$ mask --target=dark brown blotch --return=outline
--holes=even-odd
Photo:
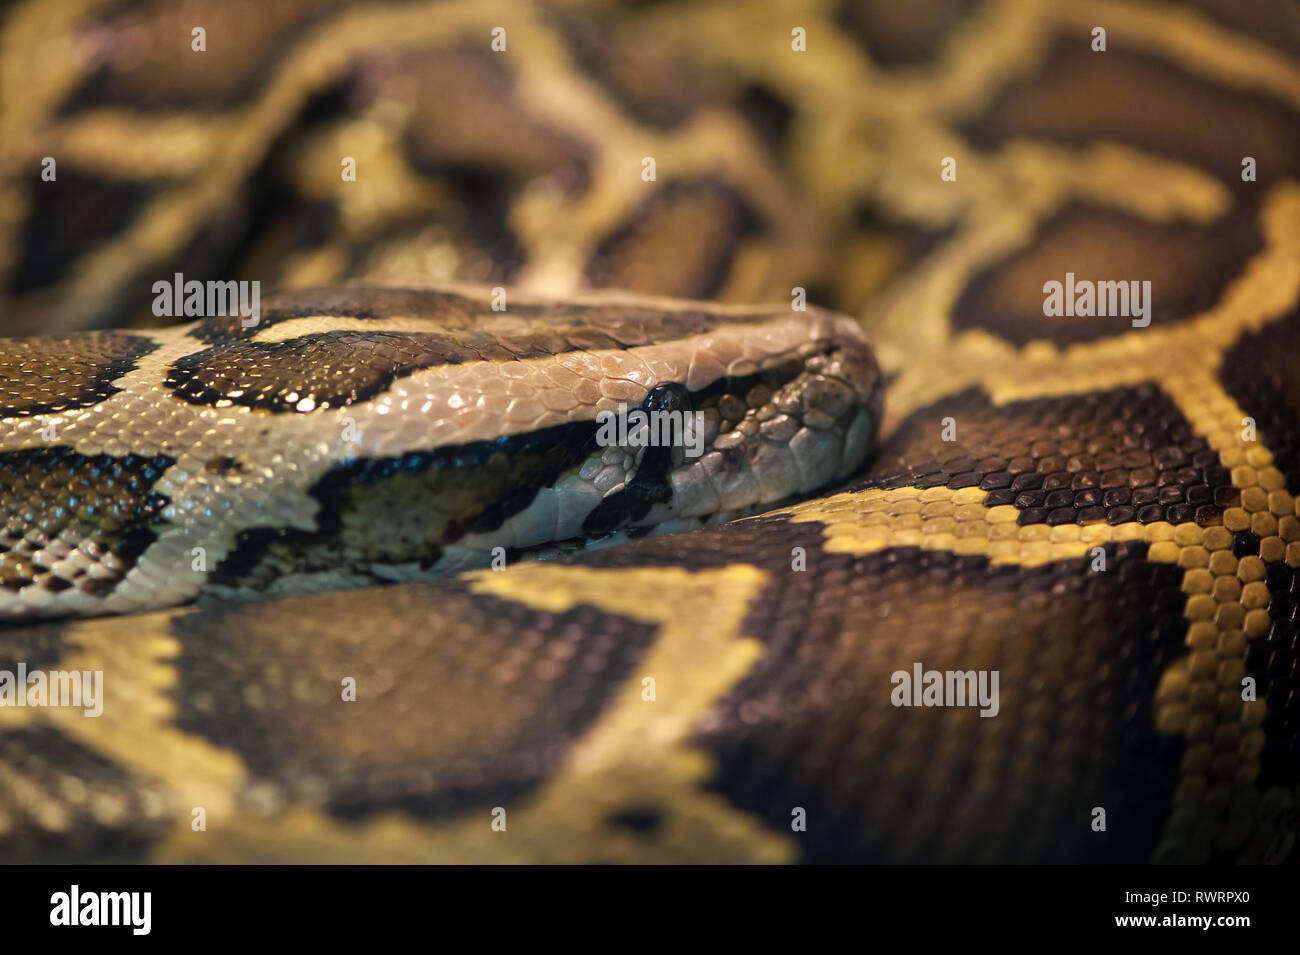
[[[1216,451],[1196,432],[1166,393],[1151,383],[1132,387],[993,405],[980,389],[971,389],[914,412],[899,426],[882,447],[866,478],[852,488],[975,487],[988,491],[985,506],[1013,505],[1019,510],[1020,524],[1152,523],[1157,521],[1221,524],[1222,508],[1236,504],[1236,493]],[[957,441],[944,441],[939,423],[947,416],[957,421]]]
[[[1044,56],[1041,71],[1007,87],[988,110],[968,122],[963,131],[975,145],[986,148],[1025,138],[1043,139],[1085,149],[1099,142],[1117,142],[1161,156],[1189,162],[1236,186],[1249,186],[1240,182],[1242,156],[1256,157],[1261,184],[1300,173],[1300,136],[1295,135],[1300,114],[1278,101],[1256,93],[1244,93],[1189,74],[1158,58],[1121,49],[1123,39],[1112,32],[1107,52],[1093,53],[1088,36],[1082,32],[1059,39]]]
[[[131,222],[154,193],[154,186],[137,182],[110,179],[80,172],[61,160],[55,181],[44,181],[34,177],[30,187],[30,208],[23,219],[19,260],[8,274],[8,290],[16,294],[57,288],[58,283],[70,280],[73,264],[95,246],[114,237]]]
[[[1146,544],[1107,545],[1108,573],[1090,573],[1088,559],[1055,562],[1039,567],[992,566],[986,558],[900,547],[865,556],[824,552],[811,540],[806,573],[788,573],[790,542],[772,523],[752,528],[745,521],[696,536],[718,537],[737,553],[778,568],[776,549],[783,545],[787,562],[748,609],[741,631],[763,642],[765,652],[744,679],[712,708],[696,742],[716,760],[711,787],[776,830],[789,826],[792,805],[823,821],[798,839],[805,861],[821,863],[1145,862],[1158,843],[1178,774],[1182,741],[1155,733],[1153,703],[1161,674],[1186,651],[1181,568],[1146,561]],[[999,673],[999,713],[982,719],[978,706],[895,706],[896,672],[911,674],[917,662],[926,670]],[[1079,821],[1095,805],[1107,806],[1114,838],[1102,839]],[[669,538],[644,542],[643,552],[695,549]]]
[[[451,581],[434,585],[416,584],[223,607],[177,619],[172,628],[183,649],[177,661],[176,726],[241,755],[255,781],[291,801],[307,799],[341,816],[364,817],[397,807],[422,818],[442,817],[484,805],[508,805],[547,780],[627,678],[655,637],[657,627],[583,606],[553,614],[491,596],[469,593],[464,585]],[[356,702],[339,705],[340,680],[356,679]]]
[[[148,338],[116,332],[102,331],[59,337],[35,337],[0,340],[0,417],[29,417],[93,406],[120,391],[113,382],[134,368],[139,359],[157,348]]]
[[[587,280],[595,287],[618,288],[636,292],[692,298],[711,298],[720,292],[742,240],[760,229],[761,219],[737,191],[715,179],[688,183],[671,183],[645,201],[626,225],[602,240],[587,268]]]
[[[7,492],[0,496],[0,589],[15,590],[37,583],[56,593],[73,585],[96,596],[110,592],[154,539],[167,498],[152,489],[173,459],[163,455],[141,456],[82,455],[65,446],[0,452],[0,484]],[[79,549],[88,560],[54,568],[74,548]]]
[[[837,18],[841,26],[867,50],[873,61],[886,68],[925,66],[937,59],[952,33],[960,27],[976,5],[976,0],[910,0],[906,4],[894,0],[840,0]]]
[[[1295,309],[1287,316],[1261,330],[1243,335],[1239,342],[1225,353],[1219,372],[1220,381],[1245,415],[1254,418],[1258,441],[1273,453],[1276,465],[1285,475],[1288,492],[1300,496],[1300,350],[1300,309]]]
[[[1217,304],[1228,286],[1242,274],[1248,262],[1264,244],[1253,215],[1248,209],[1204,225],[1180,221],[1168,223],[1153,222],[1118,210],[1078,204],[1067,207],[1042,225],[1026,247],[974,276],[951,312],[955,329],[985,329],[1019,346],[1038,339],[1066,345],[1122,334],[1132,330],[1132,299],[1128,316],[1045,316],[1043,284],[1053,281],[1065,284],[1067,272],[1073,272],[1076,282],[1150,282],[1150,295],[1144,299],[1152,327],[1163,327],[1195,316]]]
[[[109,5],[108,11],[87,20],[79,40],[97,65],[71,97],[64,113],[104,106],[153,111],[220,110],[244,103],[255,91],[264,86],[295,41],[316,22],[344,4],[342,0],[285,0],[272,4],[206,4],[199,8],[178,6],[169,0],[148,0],[138,3]],[[199,54],[192,49],[191,30],[197,25],[205,27],[207,52]]]

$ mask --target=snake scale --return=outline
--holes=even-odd
[[[102,713],[66,706],[0,705],[0,861],[214,862],[1294,862],[1300,775],[1300,16],[1290,0],[1054,3],[1047,0],[715,0],[380,3],[41,0],[0,7],[0,485],[0,704],[6,672],[101,672]],[[265,286],[255,326],[230,315],[160,317],[152,285],[176,276]],[[702,415],[701,453],[599,442],[596,412],[616,408]],[[899,705],[894,677],[913,669],[997,673],[997,707]],[[1132,282],[1131,315],[1088,315],[1075,288]],[[1044,304],[1051,282],[1068,288],[1065,312]]]

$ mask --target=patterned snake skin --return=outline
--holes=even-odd
[[[1049,0],[704,0],[700,2],[211,2],[40,0],[0,8],[0,332],[0,476],[0,594],[10,601],[0,633],[0,671],[103,671],[103,710],[0,705],[0,860],[210,862],[1294,862],[1300,783],[1300,13],[1290,0],[1060,3]],[[633,345],[675,348],[718,314],[767,314],[805,335],[830,312],[787,310],[793,294],[858,320],[888,384],[877,450],[822,493],[732,523],[425,580],[242,601],[190,603],[194,588],[96,605],[178,523],[174,463],[228,413],[305,429],[301,445],[253,437],[195,462],[193,480],[215,491],[183,519],[241,497],[241,453],[279,474],[306,466],[313,422],[335,443],[341,412],[393,396],[430,369],[410,362],[412,295],[444,319],[460,293],[383,290],[509,287],[545,324],[602,288],[659,325]],[[179,272],[198,280],[259,280],[267,290],[264,328],[157,329],[151,284]],[[894,705],[893,673],[929,669],[998,672],[999,710]],[[1045,282],[1150,281],[1150,320],[1045,315]],[[106,525],[104,571],[69,563],[89,521]],[[389,510],[366,524],[380,536],[399,537],[409,517]],[[466,323],[465,339],[420,348],[489,348]],[[739,323],[735,347],[775,355]],[[356,500],[315,497],[342,521]],[[373,362],[333,352],[363,339]],[[142,385],[156,347],[170,363]]]

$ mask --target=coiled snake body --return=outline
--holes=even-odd
[[[1291,4],[964,2],[773,3],[275,5],[274,11],[193,7],[208,40],[200,53],[165,4],[15,4],[0,22],[0,305],[5,396],[0,431],[0,671],[103,672],[102,716],[71,707],[0,705],[0,858],[181,861],[1281,861],[1294,857],[1300,760],[1300,505],[1300,30]],[[257,325],[227,315],[160,329],[147,290],[173,273],[266,284]],[[702,447],[611,447],[596,437],[598,410],[700,413]],[[996,714],[965,706],[899,706],[895,676],[916,669],[999,674]],[[1137,283],[1152,320],[1044,308],[1050,283]]]

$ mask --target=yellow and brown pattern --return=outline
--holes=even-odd
[[[61,709],[0,709],[0,854],[7,858],[184,861],[493,861],[1294,862],[1300,784],[1300,13],[1284,2],[763,0],[644,4],[476,2],[276,5],[275,14],[203,8],[212,55],[195,57],[167,4],[15,3],[0,22],[0,301],[8,335],[150,324],[148,284],[175,271],[283,285],[489,283],[561,295],[600,285],[734,302],[788,301],[792,288],[860,319],[889,377],[884,444],[865,469],[828,494],[742,522],[432,583],[0,630],[0,664],[104,669],[107,700],[99,720]],[[1001,712],[892,707],[889,678],[920,660],[927,668],[1000,671]],[[1042,284],[1065,276],[1152,281],[1153,322],[1043,316]],[[68,410],[113,385],[89,372],[57,402]],[[212,329],[187,358],[235,345],[243,333]],[[372,297],[348,303],[348,315],[393,313]],[[38,179],[45,155],[58,156],[58,185]],[[505,25],[507,52],[490,53],[490,30]],[[367,172],[340,183],[340,156]],[[130,362],[120,333],[101,347]]]

